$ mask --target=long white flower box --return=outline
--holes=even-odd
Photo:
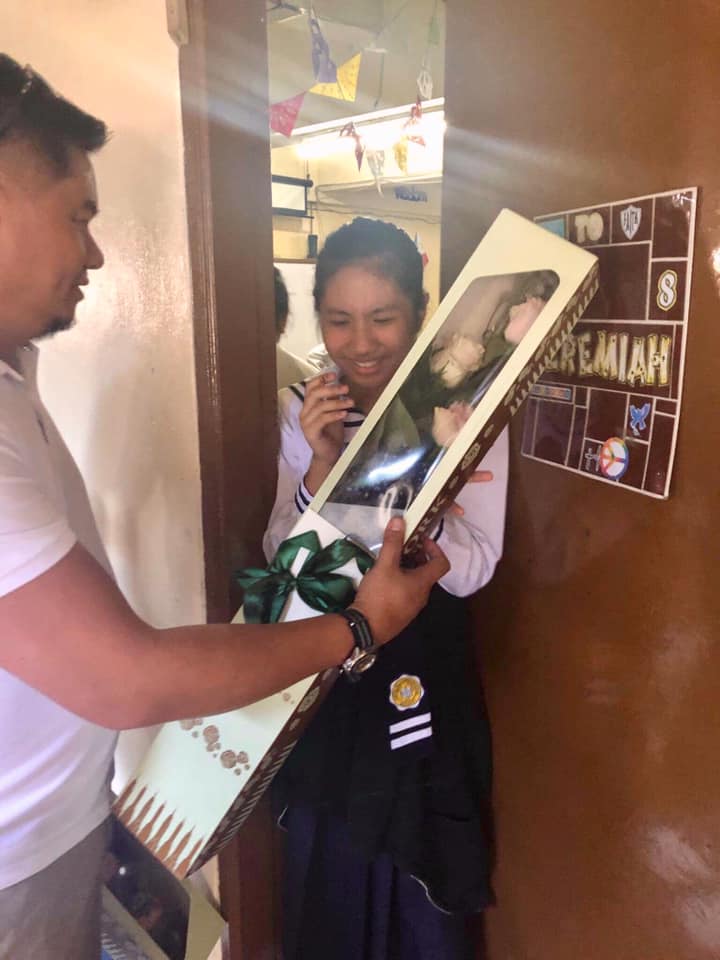
[[[505,209],[494,222],[365,421],[293,531],[293,536],[315,530],[322,548],[345,535],[374,553],[390,516],[402,511],[407,523],[407,551],[414,552],[520,405],[598,289],[596,257]],[[218,716],[197,718],[165,724],[115,808],[118,818],[171,870],[183,878],[212,856],[238,831],[287,755],[338,672],[333,670],[304,680],[252,706]],[[293,620],[316,615],[293,591],[280,619]],[[362,576],[354,559],[338,570],[358,584]]]

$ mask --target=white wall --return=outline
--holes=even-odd
[[[315,264],[311,262],[279,262],[274,265],[280,270],[288,291],[290,310],[284,334],[279,341],[282,347],[299,357],[304,357],[321,342],[322,338],[314,307],[313,290],[315,274]]]
[[[106,255],[105,269],[92,276],[86,302],[79,307],[77,327],[42,346],[41,390],[87,481],[95,513],[121,588],[138,613],[159,627],[204,620],[204,590],[197,424],[177,62],[177,49],[167,34],[164,0],[64,0],[56,5],[44,0],[2,4],[2,49],[22,62],[29,62],[59,91],[108,123],[113,139],[95,160],[101,207],[95,233]],[[128,754],[144,750],[146,737],[126,734],[118,760],[121,779],[135,760]]]

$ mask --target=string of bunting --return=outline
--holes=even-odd
[[[321,81],[314,84],[309,89],[283,101],[270,105],[270,125],[272,130],[290,136],[294,127],[307,92],[349,102],[355,102],[362,58],[362,53],[358,53],[343,63],[340,67],[336,68],[336,79],[332,82]]]
[[[411,109],[409,118],[404,125],[400,138],[395,144],[393,149],[396,162],[399,168],[403,173],[407,173],[408,165],[408,144],[413,142],[425,148],[426,143],[422,133],[422,118],[423,114],[422,101],[432,99],[433,89],[433,79],[427,65],[430,46],[439,44],[440,40],[439,26],[437,19],[437,0],[435,0],[428,28],[428,35],[421,69],[416,79],[417,91],[416,101]]]
[[[311,51],[314,82],[308,89],[282,101],[270,105],[270,129],[289,137],[293,130],[307,93],[311,93],[349,102],[355,102],[362,59],[362,52],[351,57],[338,67],[332,58],[328,44],[324,36],[318,19],[312,6],[307,14],[311,38]]]
[[[409,119],[403,125],[400,137],[393,147],[396,164],[403,173],[407,173],[408,165],[408,146],[411,142],[425,148],[426,142],[422,134],[422,123],[423,111],[420,96],[418,95],[416,102],[411,108]]]
[[[315,80],[322,84],[333,84],[337,82],[337,68],[330,55],[329,47],[322,33],[319,22],[312,7],[309,12],[309,22],[312,45],[312,60]]]
[[[343,63],[337,70],[336,80],[332,82],[318,82],[311,87],[309,92],[319,95],[350,102],[355,102],[362,58],[362,51]]]
[[[311,40],[314,83],[306,90],[270,106],[270,126],[272,130],[289,137],[292,133],[303,105],[305,96],[309,93],[349,102],[355,102],[363,54],[359,52],[340,65],[336,66],[314,9],[310,7],[308,18]],[[427,40],[421,68],[416,79],[417,96],[408,118],[403,125],[398,139],[393,146],[393,154],[398,168],[405,174],[408,169],[408,150],[410,142],[425,148],[426,144],[422,131],[422,100],[432,99],[433,79],[427,65],[430,46],[440,43],[440,34],[437,16],[437,0],[435,0],[428,26]],[[365,157],[380,194],[385,170],[385,151],[367,149],[361,134],[352,120],[339,131],[339,138],[351,138],[356,142],[354,151],[359,172]]]

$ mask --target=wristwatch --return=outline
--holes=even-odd
[[[342,664],[341,668],[349,680],[355,681],[359,680],[361,675],[375,663],[377,656],[377,649],[368,620],[359,610],[351,607],[337,612],[347,621],[352,633],[355,645],[351,653]]]

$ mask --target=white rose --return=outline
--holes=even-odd
[[[467,376],[480,368],[486,350],[482,344],[462,334],[454,334],[447,346],[437,351],[431,358],[431,370],[435,373],[439,373],[444,384],[450,388],[457,387]]]

